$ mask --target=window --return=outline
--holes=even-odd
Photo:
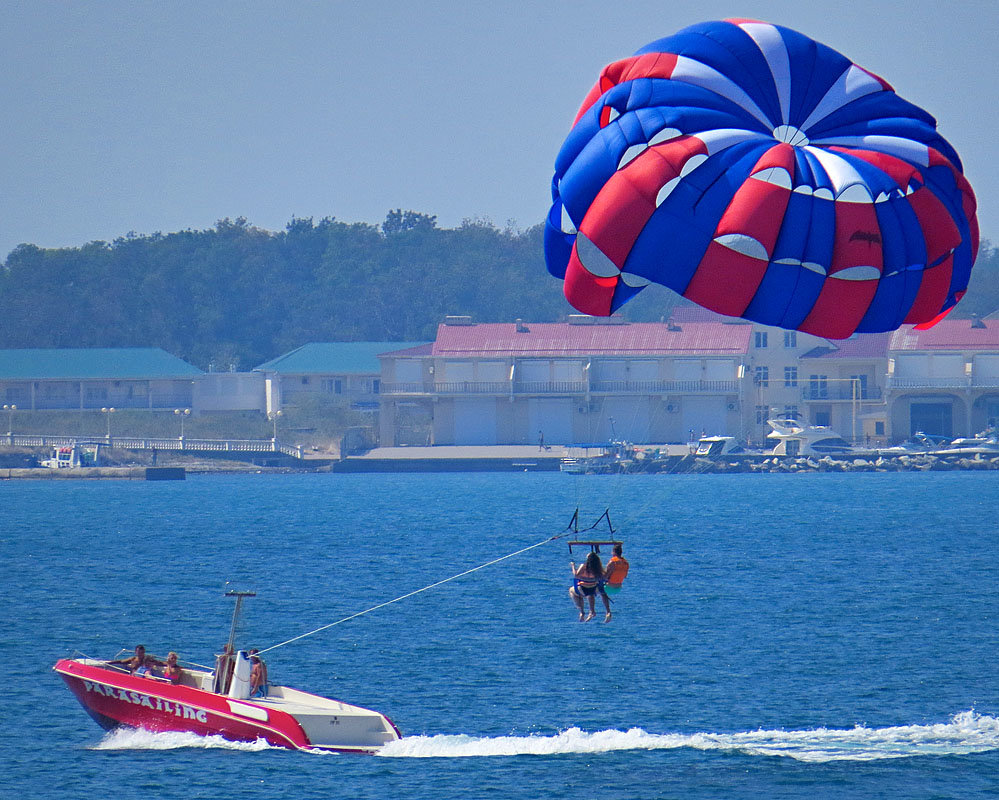
[[[86,387],[84,391],[86,403],[91,404],[101,402],[106,402],[108,399],[108,391],[107,387]]]
[[[301,380],[301,384],[304,385],[308,385],[309,383],[309,378],[307,377],[302,377]]]
[[[809,395],[812,399],[828,397],[828,376],[824,375],[820,375],[812,374],[809,379]]]
[[[784,386],[789,387],[796,387],[798,384],[798,380],[797,367],[793,366],[788,366],[784,368]]]
[[[380,393],[380,379],[372,379],[372,388],[371,390],[374,395]]]
[[[760,349],[768,347],[768,332],[764,331],[755,331],[755,347]]]
[[[769,406],[765,405],[758,405],[755,407],[756,419],[756,424],[765,424],[769,416]]]
[[[799,417],[798,406],[793,404],[788,404],[790,405],[785,405],[783,413],[785,418],[789,419],[793,419],[797,420]]]
[[[850,394],[851,398],[853,397],[855,392],[857,398],[866,398],[868,395],[868,377],[865,373],[861,375],[851,375]]]
[[[756,366],[754,370],[754,382],[757,386],[764,387],[769,387],[769,370],[767,366]]]
[[[885,422],[881,421],[875,421],[874,425],[875,429],[875,436],[885,436]]]
[[[784,331],[784,347],[789,349],[796,348],[797,344],[796,339],[796,331]]]

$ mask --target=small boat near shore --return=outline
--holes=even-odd
[[[389,742],[402,737],[393,722],[379,712],[284,686],[269,685],[263,697],[250,697],[250,659],[246,651],[235,652],[228,646],[225,653],[233,653],[231,667],[209,669],[185,664],[177,684],[158,676],[137,674],[118,662],[78,656],[59,660],[53,667],[91,717],[107,731],[123,726],[158,732],[190,732],[200,735],[218,735],[231,741],[255,741],[261,738],[274,746],[305,750],[314,749],[340,752],[373,753]],[[229,592],[238,597],[232,631],[241,599],[251,593]]]
[[[804,456],[845,455],[860,452],[827,426],[806,425],[794,418],[776,418],[767,420],[767,424],[773,429],[765,438],[777,441],[771,455],[778,456]]]

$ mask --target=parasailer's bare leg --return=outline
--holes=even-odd
[[[610,601],[609,597],[605,591],[601,587],[600,592],[601,598],[605,608],[606,613],[604,621],[605,623],[611,621],[612,615],[610,605]]]
[[[569,593],[570,597],[579,612],[579,621],[583,622],[585,617],[583,599],[576,591],[574,587],[569,587]]]

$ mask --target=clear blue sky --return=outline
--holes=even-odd
[[[277,231],[294,216],[380,223],[389,209],[399,207],[436,215],[447,228],[470,216],[525,228],[544,219],[554,158],[580,102],[603,65],[696,21],[736,16],[756,18],[792,27],[824,42],[891,82],[900,94],[936,115],[940,130],[959,151],[978,198],[982,235],[999,240],[999,1],[869,0],[715,2],[708,0],[529,2],[374,1],[370,2],[162,2],[6,0],[0,30],[0,259],[21,241],[59,247],[136,233],[210,227],[218,218],[243,216],[259,227]]]

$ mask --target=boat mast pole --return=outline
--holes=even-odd
[[[256,597],[256,592],[229,590],[224,595],[228,597],[235,597],[236,601],[231,626],[226,649],[226,653],[234,653],[234,644],[239,615],[241,611],[242,604],[244,597]]]

